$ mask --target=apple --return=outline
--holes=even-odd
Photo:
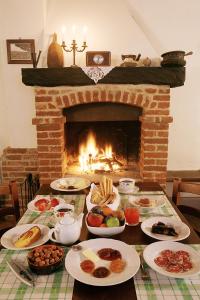
[[[104,218],[102,215],[91,212],[88,214],[87,221],[88,225],[94,227],[100,227],[103,222]]]
[[[116,227],[120,226],[120,223],[118,218],[116,217],[108,217],[106,221],[107,228],[108,227]]]

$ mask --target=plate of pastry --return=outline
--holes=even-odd
[[[21,224],[23,225],[18,225],[4,233],[1,238],[1,242],[2,246],[8,249],[13,250],[24,250],[31,249],[38,246],[42,245],[48,241],[49,239],[48,234],[50,229],[46,226],[41,224]]]
[[[141,228],[144,233],[153,238],[158,240],[165,241],[178,241],[182,240],[186,238],[190,235],[190,229],[186,224],[174,217],[153,217],[147,219],[141,223]]]

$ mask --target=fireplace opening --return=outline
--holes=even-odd
[[[141,127],[139,117],[143,111],[140,108],[124,104],[106,103],[92,103],[71,107],[64,110],[64,115],[66,116],[65,131],[66,172],[71,174],[78,173],[86,174],[95,173],[108,173],[112,174],[137,169],[137,165],[139,158]]]

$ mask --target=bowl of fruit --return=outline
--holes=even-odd
[[[85,221],[89,232],[96,235],[106,237],[118,234],[122,232],[125,228],[125,218],[124,211],[120,209],[113,211],[110,207],[106,206],[95,206],[87,213]]]

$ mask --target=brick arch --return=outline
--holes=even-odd
[[[139,162],[141,179],[143,180],[158,181],[162,183],[166,182],[167,159],[168,151],[168,137],[169,123],[173,121],[170,115],[170,90],[168,86],[140,85],[118,85],[96,84],[98,85],[75,87],[35,88],[35,95],[36,116],[33,120],[33,124],[36,125],[37,134],[38,158],[39,171],[42,182],[49,182],[59,177],[62,177],[64,172],[64,125],[65,119],[62,114],[62,109],[76,105],[99,102],[109,102],[126,104],[143,108],[143,113],[140,118],[141,124],[141,141],[140,158]]]

